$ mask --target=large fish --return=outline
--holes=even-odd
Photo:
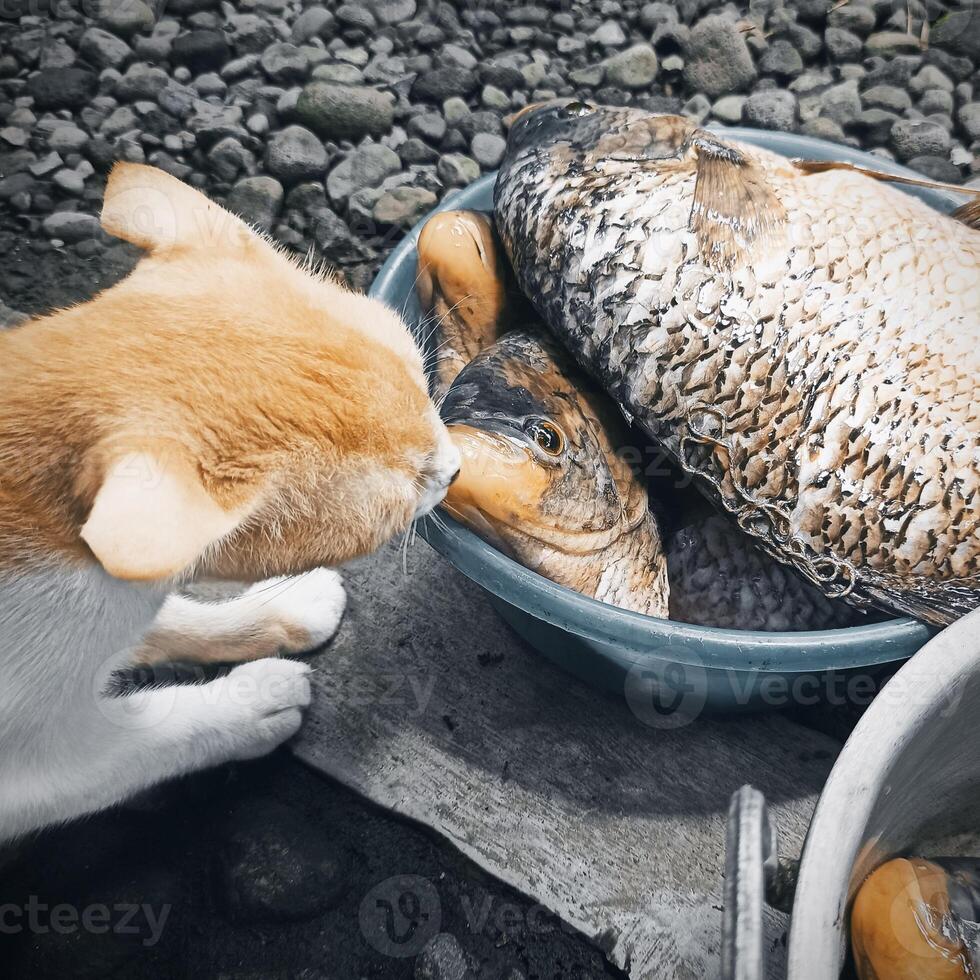
[[[419,237],[417,289],[423,310],[434,320],[435,384],[453,384],[441,410],[463,457],[462,471],[445,503],[448,511],[493,545],[560,584],[630,610],[694,623],[747,630],[809,630],[849,626],[861,617],[843,603],[833,601],[758,550],[729,521],[714,513],[677,470],[663,466],[659,455],[645,452],[644,439],[628,427],[612,402],[546,334],[546,329],[512,288],[512,277],[491,221],[481,212],[451,211],[429,218]],[[647,510],[648,488],[657,513]]]
[[[685,118],[559,102],[526,111],[513,123],[495,189],[495,220],[520,285],[561,341],[631,416],[773,555],[792,564],[828,594],[900,610],[934,623],[947,623],[980,603],[980,414],[976,392],[980,363],[980,232],[967,223],[977,218],[975,201],[958,221],[855,169],[800,163],[708,133]]]
[[[443,404],[442,415],[462,457],[460,474],[447,494],[445,509],[503,552],[558,583],[621,608],[692,623],[744,630],[816,630],[854,625],[862,616],[844,603],[828,600],[820,591],[757,549],[731,522],[716,514],[704,514],[707,505],[691,487],[671,491],[665,479],[654,485],[655,506],[672,514],[665,535],[649,506],[645,480],[632,463],[636,439],[612,401],[592,383],[543,330],[510,332],[474,357],[457,376]]]

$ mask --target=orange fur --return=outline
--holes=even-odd
[[[188,564],[159,571],[159,575],[195,572],[252,580],[340,562],[371,550],[410,522],[445,433],[428,398],[420,357],[400,317],[377,302],[350,292],[331,279],[302,269],[233,216],[177,180],[149,167],[118,163],[107,184],[103,226],[150,251],[128,278],[84,304],[40,318],[0,335],[0,568],[15,568],[39,555],[59,555],[74,562],[94,560],[82,532],[109,474],[128,455],[143,461],[148,472],[134,474],[134,494],[166,477],[183,486],[171,523],[203,521],[188,537],[197,552]],[[139,579],[139,555],[124,556],[113,574]],[[101,534],[110,534],[113,514],[131,510],[108,496]],[[202,491],[217,506],[183,510]],[[132,508],[169,507],[169,498]],[[111,547],[127,548],[124,527]],[[218,518],[229,515],[230,534]]]

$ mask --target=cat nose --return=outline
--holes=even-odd
[[[457,468],[450,478],[449,483],[450,485],[456,481],[460,475],[462,469],[458,467]]]

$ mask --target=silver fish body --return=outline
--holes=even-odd
[[[678,117],[578,105],[530,111],[513,125],[495,191],[495,221],[520,284],[559,339],[640,426],[772,555],[791,564],[829,595],[906,612],[933,623],[948,623],[980,603],[980,412],[975,395],[980,366],[980,232],[940,214],[903,192],[853,172],[813,173],[769,152],[727,142]]]

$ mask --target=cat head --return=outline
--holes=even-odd
[[[250,580],[338,563],[372,550],[438,503],[458,469],[459,458],[428,395],[421,356],[401,316],[377,300],[351,292],[332,278],[300,267],[235,216],[176,179],[150,167],[117,163],[107,185],[101,223],[108,232],[142,247],[147,252],[130,276],[91,301],[19,328],[19,346],[35,352],[31,369],[39,430],[55,427],[64,452],[59,467],[71,480],[56,496],[69,496],[81,541],[112,576],[136,580],[164,579],[194,573]],[[36,459],[38,473],[50,461]]]

